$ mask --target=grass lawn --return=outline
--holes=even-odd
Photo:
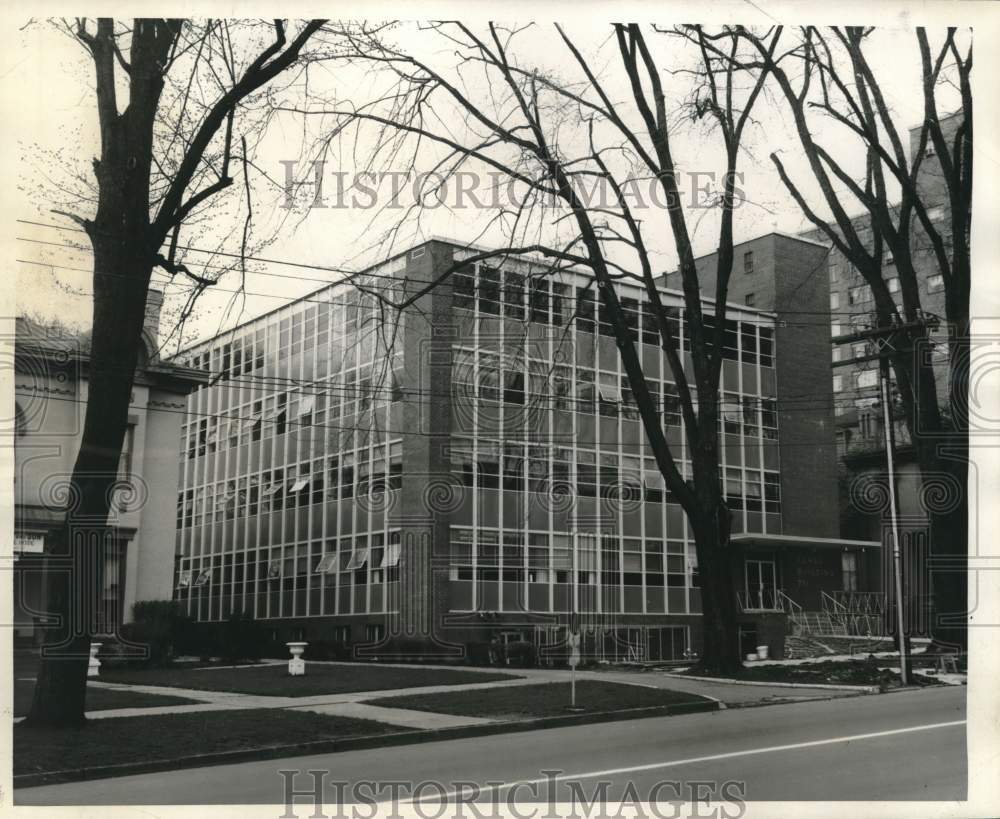
[[[513,679],[516,675],[460,670],[425,668],[417,666],[392,667],[375,665],[329,664],[307,663],[305,676],[289,677],[286,664],[232,669],[202,669],[166,668],[162,669],[110,670],[101,674],[101,680],[114,682],[289,697],[397,689],[436,685],[453,685]]]
[[[91,711],[187,704],[194,704],[195,700],[180,697],[127,691],[118,691],[88,686],[86,700],[86,710]],[[34,688],[34,680],[16,679],[14,685],[14,717],[26,716],[30,710]]]
[[[365,720],[278,709],[253,709],[92,720],[81,728],[63,731],[30,728],[21,724],[14,725],[13,769],[15,774],[69,770],[117,763],[154,761],[182,757],[195,753],[211,753],[352,736],[366,736],[399,731],[396,727]],[[275,801],[280,801],[279,784],[276,779]]]
[[[366,702],[375,705],[460,715],[508,718],[521,718],[565,715],[570,699],[570,682],[552,683],[461,691],[438,694],[399,696],[374,699]],[[691,702],[707,702],[706,698],[682,692],[594,680],[579,680],[576,685],[576,704],[591,712],[613,711]]]

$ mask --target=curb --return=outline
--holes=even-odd
[[[99,766],[71,770],[15,774],[12,779],[15,789],[45,785],[226,764],[414,744],[607,722],[718,711],[723,705],[713,699],[614,711],[567,715],[446,728],[396,731],[383,734],[320,740],[294,744],[201,754],[171,759]]]
[[[832,701],[846,698],[851,695],[840,696],[835,692],[824,693],[820,690],[816,696],[806,698],[784,697],[777,697],[773,699],[759,700],[731,703],[724,707],[735,710],[791,705]],[[852,696],[860,696],[867,695],[867,692],[856,693]]]
[[[661,675],[671,678],[701,681],[721,684],[751,686],[829,690],[839,690],[870,694],[879,693],[879,686],[873,685],[855,685],[839,684],[805,683],[773,682],[741,680],[727,678],[665,673]]]

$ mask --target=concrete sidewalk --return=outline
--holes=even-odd
[[[657,669],[645,671],[609,668],[592,670],[577,670],[577,679],[591,679],[656,688],[664,688],[703,696],[733,705],[762,704],[777,700],[792,700],[801,701],[842,696],[852,696],[864,693],[862,686],[855,690],[824,690],[806,686],[791,688],[785,686],[761,684],[747,685],[738,683],[671,676],[674,672],[668,669]],[[485,671],[509,672],[523,676],[534,682],[568,682],[571,672],[566,668],[516,668],[501,666],[484,668]],[[368,664],[337,661],[312,661],[317,664],[346,666]],[[454,669],[455,665],[420,664],[424,668]],[[407,663],[382,663],[381,666],[409,667]],[[449,689],[459,689],[464,686],[448,686]],[[414,689],[406,689],[403,693],[411,692],[416,693]],[[375,698],[369,694],[364,698]]]
[[[568,669],[509,669],[522,678],[452,685],[439,685],[383,690],[376,690],[296,697],[282,697],[164,686],[126,684],[91,680],[88,684],[99,688],[174,696],[195,700],[197,704],[183,704],[88,711],[87,718],[94,719],[197,713],[227,710],[282,708],[358,717],[410,728],[436,728],[485,723],[488,719],[368,705],[367,701],[385,697],[408,696],[569,681],[571,673]],[[854,696],[859,692],[757,685],[752,686],[684,678],[657,671],[577,671],[577,680],[593,680],[651,688],[667,689],[699,695],[735,707],[783,701],[799,701]],[[322,665],[369,665],[365,663],[327,663]],[[420,666],[453,670],[454,666]]]
[[[788,700],[801,701],[858,695],[861,691],[811,689],[807,688],[789,688],[781,686],[757,685],[750,686],[722,681],[688,679],[662,671],[631,672],[627,671],[577,671],[577,679],[591,679],[666,689],[699,695],[720,701],[728,706],[742,706]],[[567,681],[571,672],[567,670],[532,670],[518,670],[529,675],[536,673],[547,681]]]
[[[306,710],[347,715],[354,715],[348,707],[366,700],[384,697],[444,693],[452,691],[537,684],[539,679],[512,679],[467,684],[426,686],[398,689],[375,690],[295,697],[280,697],[185,688],[90,681],[89,685],[101,688],[174,696],[197,700],[198,704],[184,704],[89,711],[86,717],[95,719],[172,714],[199,713],[210,711],[281,708]],[[414,716],[399,721],[365,717],[410,727],[442,727],[442,720],[434,718],[445,716],[421,712],[407,712],[424,716],[422,723]],[[478,718],[450,717],[447,724],[468,724],[478,722]],[[369,706],[371,713],[390,711],[384,708]]]
[[[487,724],[496,721],[482,717],[463,716],[398,708],[383,707],[360,702],[346,702],[330,704],[305,706],[288,710],[303,710],[328,715],[364,719],[411,729],[435,729]]]

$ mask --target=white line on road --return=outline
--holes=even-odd
[[[896,729],[781,745],[652,763],[643,765],[608,769],[572,774],[562,774],[482,786],[480,794],[485,794],[496,790],[501,792],[511,788],[536,784],[549,783],[565,780],[577,780],[651,770],[674,766],[783,751],[878,738],[888,736],[965,725],[967,720],[955,720]],[[403,804],[446,801],[460,794],[464,797],[468,796],[468,791],[452,791],[432,798],[411,800]]]

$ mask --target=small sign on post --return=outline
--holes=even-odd
[[[568,634],[568,644],[570,651],[568,661],[571,671],[571,702],[568,708],[574,711],[583,709],[577,707],[576,702],[576,696],[575,681],[576,669],[580,661],[580,652],[581,636],[578,631],[570,631]]]

